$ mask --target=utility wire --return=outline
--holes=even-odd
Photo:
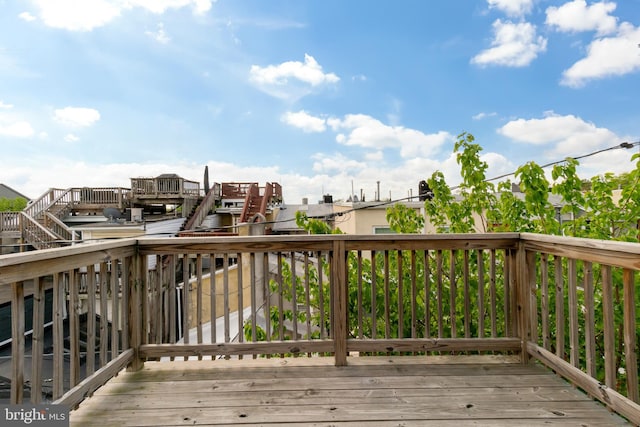
[[[633,142],[623,142],[617,145],[575,157],[568,156],[564,159],[548,163],[539,167],[544,168],[565,162],[571,158],[577,160],[589,157],[608,151],[619,149],[629,149],[640,145],[640,141]],[[377,204],[355,207],[349,210],[344,211],[323,216],[309,217],[316,219],[339,216],[359,210],[373,208],[386,205],[413,199],[416,196],[410,196],[393,200],[384,201]],[[516,171],[505,174],[484,180],[484,182],[489,182],[508,177],[516,174]],[[451,187],[452,190],[459,189],[460,185]]]

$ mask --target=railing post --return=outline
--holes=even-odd
[[[141,309],[142,299],[142,289],[143,291],[142,281],[143,267],[142,256],[138,251],[133,257],[133,269],[131,277],[127,278],[130,280],[129,290],[131,293],[128,306],[128,322],[129,344],[134,352],[134,357],[131,363],[127,368],[128,371],[137,371],[142,369],[145,361],[139,357],[139,351],[142,340],[142,325],[143,317]]]
[[[347,272],[345,244],[343,240],[335,240],[333,243],[333,251],[331,271],[332,278],[331,306],[331,323],[333,331],[333,335],[336,366],[347,366],[347,337],[348,325],[347,302]]]
[[[527,345],[531,338],[531,331],[530,282],[532,271],[535,272],[535,260],[531,257],[527,257],[523,242],[519,242],[515,258],[516,262],[516,308],[517,332],[521,342],[521,363],[526,364],[529,360]]]

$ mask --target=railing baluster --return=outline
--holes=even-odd
[[[463,253],[463,283],[464,305],[464,317],[463,321],[464,325],[464,334],[465,338],[471,338],[471,302],[470,300],[471,296],[469,278],[469,251],[465,250]]]
[[[432,278],[430,268],[429,256],[429,251],[425,249],[423,252],[423,258],[424,272],[423,270],[424,301],[425,310],[424,317],[424,338],[431,338],[431,306],[432,302],[431,293],[431,280]]]
[[[539,341],[538,318],[538,301],[537,296],[538,292],[537,285],[537,268],[536,259],[537,261],[536,253],[527,251],[526,253],[527,277],[528,281],[526,284],[526,291],[525,296],[528,301],[522,301],[528,303],[527,312],[529,313],[528,326],[530,336],[529,340],[537,343]],[[523,351],[527,351],[524,348]]]
[[[417,314],[417,304],[418,300],[417,283],[417,270],[416,251],[411,249],[410,255],[411,295],[411,338],[418,338],[417,329],[417,321],[418,323]]]
[[[563,360],[565,359],[565,310],[564,295],[563,270],[562,258],[558,256],[554,256],[555,293],[555,302],[556,350],[556,356]]]
[[[326,323],[325,302],[324,291],[323,266],[325,257],[322,252],[318,251],[316,254],[317,258],[318,266],[317,272],[318,276],[318,285],[320,313],[320,339],[327,339]]]
[[[363,313],[364,309],[363,304],[363,272],[362,251],[358,250],[357,253],[357,308],[358,312],[357,317],[358,331],[357,335],[359,339],[363,339]]]
[[[312,335],[311,316],[311,309],[310,286],[310,271],[311,265],[309,257],[309,254],[306,250],[304,253],[304,282],[306,317],[306,339],[311,339]],[[309,352],[307,356],[310,357],[313,355]]]
[[[403,326],[404,328],[404,303],[403,298],[404,294],[403,273],[403,253],[400,249],[397,252],[397,290],[396,288],[397,296],[397,309],[398,315],[397,326],[398,330],[396,338],[402,338],[404,335]]]
[[[182,328],[182,339],[185,344],[190,344],[190,338],[189,333],[190,327],[190,313],[191,309],[190,298],[191,294],[189,281],[190,277],[189,266],[189,255],[185,252],[182,256]],[[184,356],[184,361],[188,360],[188,356]]]
[[[390,287],[389,278],[390,274],[389,257],[389,251],[385,249],[384,253],[384,314],[385,334],[385,338],[388,339],[391,337],[390,312]]]
[[[604,341],[604,356],[605,384],[607,387],[615,389],[616,378],[617,374],[616,370],[615,349],[615,330],[613,290],[612,270],[611,266],[601,265],[602,289],[602,301]]]
[[[444,327],[443,323],[444,313],[443,301],[444,297],[443,293],[443,276],[444,272],[443,261],[443,255],[442,250],[438,249],[436,255],[437,270],[436,271],[437,275],[436,280],[437,287],[436,291],[438,318],[437,316],[438,338],[444,338]]]
[[[12,323],[11,321],[12,337],[11,354],[12,360],[12,369],[10,399],[12,404],[23,404],[24,378],[25,330],[24,283],[25,282],[12,282],[11,307]]]
[[[570,335],[569,339],[570,343],[570,362],[573,366],[578,367],[580,363],[579,358],[579,337],[578,314],[577,289],[577,264],[575,259],[568,259],[568,278],[569,314],[569,329]]]
[[[546,350],[550,350],[550,337],[549,320],[550,316],[549,307],[549,279],[548,281],[549,271],[548,266],[549,260],[547,254],[541,254],[540,258],[541,294],[540,294],[542,337],[542,345]]]
[[[484,263],[484,253],[482,249],[478,249],[476,252],[477,259],[477,263],[478,301],[478,329],[477,338],[485,338],[485,290],[486,282],[485,284]]]
[[[100,367],[104,367],[107,363],[108,357],[107,358],[108,346],[108,306],[109,282],[110,284],[107,268],[107,264],[103,262],[100,265]]]
[[[202,290],[203,282],[202,277],[203,273],[202,254],[196,254],[196,316],[197,338],[197,343],[202,345],[203,341],[203,288]],[[198,360],[202,360],[202,356],[200,353],[198,356]]]
[[[586,371],[588,375],[595,377],[597,372],[596,368],[595,319],[594,294],[594,287],[592,265],[590,262],[583,262],[584,274],[583,282],[584,294],[584,329],[585,343],[586,365]]]
[[[121,324],[122,336],[122,349],[126,350],[130,348],[129,332],[130,322],[129,324],[130,296],[132,285],[131,270],[132,261],[132,257],[126,257],[122,260],[121,283],[122,307],[122,320]]]
[[[70,345],[70,386],[73,387],[77,385],[80,381],[80,359],[79,336],[79,315],[78,284],[77,280],[79,276],[76,270],[71,269],[68,273],[69,305],[69,315]]]
[[[210,302],[211,333],[210,335],[211,343],[215,343],[218,341],[217,338],[217,292],[216,279],[217,275],[216,254],[214,253],[210,253]]]
[[[120,289],[119,264],[120,259],[113,259],[111,262],[111,296],[112,300],[111,319],[112,332],[111,337],[111,360],[115,359],[119,354],[119,327],[120,323],[119,319],[120,315]],[[162,306],[160,305],[159,310],[160,313]],[[161,328],[160,324],[159,328]]]
[[[229,279],[229,253],[225,252],[223,256],[223,295],[224,305],[223,309],[224,325],[224,342],[229,344],[230,340],[230,310]]]
[[[507,269],[505,284],[505,299],[504,303],[505,319],[505,330],[509,332],[507,336],[518,336],[518,328],[517,315],[518,313],[516,309],[518,296],[517,291],[518,270],[517,251],[515,250],[508,250],[505,254],[505,265]]]
[[[491,310],[490,314],[491,318],[491,337],[493,338],[497,337],[497,291],[496,287],[497,283],[496,270],[497,258],[495,249],[490,249],[490,269],[489,273],[490,279],[490,302]]]
[[[298,340],[298,327],[297,286],[297,276],[296,265],[297,265],[295,252],[290,252],[291,272],[291,295],[292,317],[292,340]]]
[[[55,273],[53,276],[53,315],[54,319],[53,330],[53,389],[52,396],[54,400],[62,396],[64,391],[64,316],[66,312],[65,303],[65,288],[63,278],[63,273]]]
[[[331,280],[332,284],[331,301],[332,334],[334,339],[335,361],[335,366],[345,366],[347,363],[347,337],[348,333],[347,300],[347,273],[345,243],[341,240],[337,240],[333,242],[333,252],[331,262]]]
[[[265,319],[265,327],[266,341],[269,342],[271,341],[272,328],[271,323],[271,318],[270,314],[271,310],[271,292],[270,281],[272,276],[269,263],[269,254],[265,252],[263,258],[263,262],[264,278],[262,286],[264,302],[263,303],[263,315]],[[280,259],[278,256],[278,263]],[[267,357],[271,357],[268,354]]]
[[[371,253],[371,270],[372,274],[371,279],[371,311],[370,313],[372,326],[371,329],[371,338],[376,340],[377,336],[377,274],[376,251],[372,250]]]
[[[96,332],[96,307],[95,307],[97,295],[96,288],[96,276],[95,265],[93,264],[87,266],[87,278],[86,282],[87,298],[87,330],[86,369],[88,375],[95,373],[95,362]]]
[[[450,292],[449,297],[449,311],[451,327],[451,338],[456,338],[457,336],[456,302],[457,298],[457,291],[456,264],[456,250],[451,250],[449,253],[449,288]]]
[[[162,343],[163,331],[163,321],[162,317],[163,299],[163,282],[164,276],[163,271],[162,258],[159,254],[155,256],[155,270],[153,288],[152,294],[154,302],[154,308],[151,314],[153,318],[152,336],[155,343]]]
[[[257,302],[259,299],[257,295],[258,289],[258,282],[257,273],[258,267],[256,263],[258,258],[261,257],[256,257],[256,253],[251,252],[249,257],[250,259],[250,282],[251,314],[251,342],[257,342],[257,315],[258,311]],[[253,358],[257,358],[257,354],[253,354]],[[212,318],[212,323],[216,320]],[[244,335],[244,331],[240,332]]]
[[[278,340],[284,340],[284,302],[282,297],[284,288],[282,267],[283,257],[282,253],[278,251],[277,258],[277,268],[278,302]],[[281,354],[281,358],[285,355]]]
[[[627,395],[633,402],[640,403],[639,391],[638,366],[636,340],[637,329],[636,318],[636,308],[634,271],[627,268],[623,269],[624,303],[624,318],[623,322],[624,326],[625,368],[627,379]]]
[[[45,307],[45,286],[43,277],[36,277],[34,281],[33,306],[32,340],[31,359],[32,357],[31,382],[31,402],[38,405],[42,400],[42,382],[44,339]]]
[[[244,305],[243,296],[244,289],[243,272],[243,254],[237,252],[237,303],[236,308],[238,315],[237,325],[238,327],[238,333],[237,339],[240,343],[244,342],[243,329],[243,325],[244,321],[243,314]],[[243,359],[243,355],[238,355],[239,359]]]

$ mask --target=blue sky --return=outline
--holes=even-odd
[[[306,196],[312,203],[331,193],[335,200],[348,198],[352,187],[371,201],[380,180],[381,196],[399,199],[417,193],[418,182],[440,169],[452,186],[459,182],[459,170],[452,152],[456,135],[464,131],[474,134],[490,167],[489,177],[511,172],[529,160],[542,164],[640,140],[640,0],[596,1],[574,0],[471,0],[442,1],[406,0],[81,0],[0,0],[0,181],[33,198],[50,188],[93,186],[129,186],[130,178],[172,173],[201,182],[206,164],[212,182],[280,182],[287,203],[298,203]],[[619,149],[590,157],[582,161],[581,177],[630,171],[632,150]]]

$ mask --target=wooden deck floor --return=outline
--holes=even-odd
[[[577,390],[545,368],[535,365],[522,365],[504,357],[472,357],[456,356],[452,359],[436,357],[372,358],[350,357],[348,367],[333,367],[333,358],[258,359],[174,362],[146,362],[144,370],[134,373],[123,372],[100,389],[71,413],[71,426],[285,425],[290,426],[501,426],[528,425],[604,426],[625,425],[625,421]]]

